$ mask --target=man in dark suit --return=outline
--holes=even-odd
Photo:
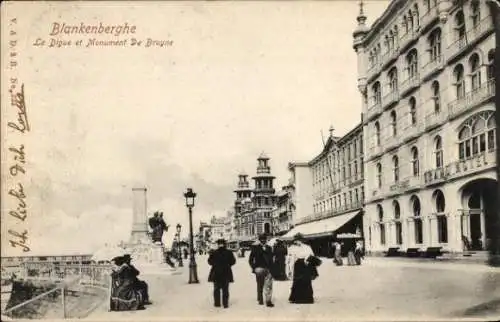
[[[273,279],[271,274],[271,270],[273,267],[274,261],[272,248],[268,245],[266,245],[267,239],[266,235],[263,234],[259,236],[259,243],[252,248],[249,258],[249,263],[254,274],[256,274],[257,288],[257,298],[260,305],[264,305],[263,292],[266,302],[266,306],[273,307],[272,298],[272,283]]]
[[[210,252],[208,263],[211,267],[209,274],[208,281],[214,283],[214,289],[213,293],[214,299],[214,307],[220,307],[221,290],[222,292],[222,303],[224,308],[228,308],[229,292],[229,283],[234,282],[231,266],[235,264],[236,260],[232,251],[228,250],[226,247],[226,243],[224,239],[219,239],[217,242],[217,249]]]

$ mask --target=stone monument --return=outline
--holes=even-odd
[[[147,188],[132,188],[133,198],[133,219],[131,235],[129,241],[125,246],[126,251],[131,255],[134,264],[140,269],[149,271],[153,268],[165,268],[165,262],[164,249],[162,243],[153,243],[148,233],[147,197]]]

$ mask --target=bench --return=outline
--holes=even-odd
[[[420,256],[420,252],[419,248],[408,248],[406,252],[407,257],[418,257]]]
[[[388,257],[393,257],[400,256],[399,247],[391,247],[385,252],[385,256]]]
[[[442,247],[428,247],[425,252],[424,256],[427,258],[435,258],[442,255],[443,254],[442,249]]]

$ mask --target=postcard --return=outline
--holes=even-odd
[[[500,271],[494,263],[498,234],[497,140],[495,99],[496,7],[494,1],[410,0],[344,0],[338,1],[3,1],[1,8],[1,179],[1,216],[2,320],[34,319],[108,321],[250,321],[494,320],[500,317]]]

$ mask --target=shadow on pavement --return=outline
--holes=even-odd
[[[455,314],[455,316],[460,317],[480,317],[495,316],[500,318],[500,297],[492,300],[478,304],[460,311]]]

